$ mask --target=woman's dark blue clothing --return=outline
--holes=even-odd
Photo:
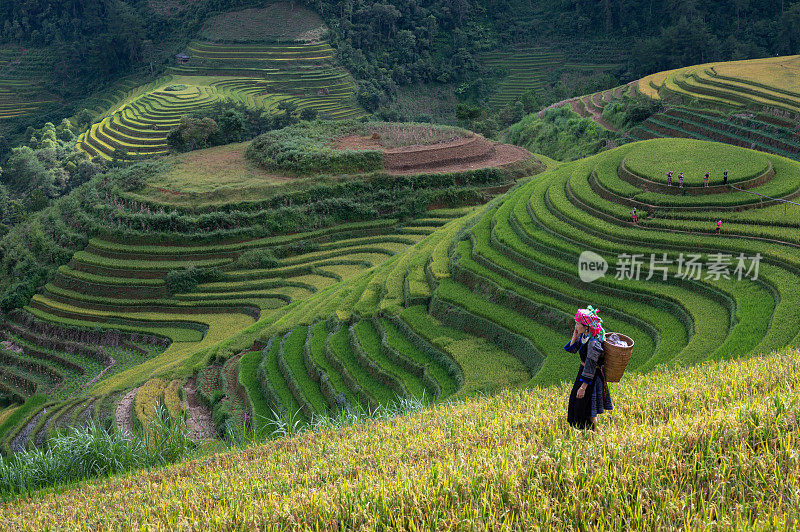
[[[579,368],[569,399],[568,412],[568,422],[573,426],[579,428],[594,428],[591,419],[604,412],[613,408],[609,391],[602,368],[604,351],[599,338],[586,338],[582,335],[573,343],[569,343],[564,347],[567,352],[578,352],[583,364]],[[588,383],[583,399],[577,399],[577,391],[583,383]]]

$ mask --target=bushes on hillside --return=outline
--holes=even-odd
[[[663,107],[659,101],[642,98],[623,98],[612,100],[603,110],[602,117],[615,126],[620,129],[628,129],[642,123],[654,114],[662,111]]]
[[[167,289],[171,294],[180,293],[185,293],[193,291],[199,284],[211,282],[215,282],[221,280],[222,274],[217,268],[202,268],[190,267],[182,270],[173,270],[168,273],[166,277],[165,282]]]
[[[254,249],[246,252],[239,256],[236,262],[236,267],[243,269],[261,269],[272,268],[278,265],[278,260],[272,250],[268,248],[263,249]]]
[[[314,120],[317,116],[317,110],[307,108],[300,110],[294,103],[283,101],[278,104],[277,108],[279,112],[275,114],[268,114],[240,103],[236,103],[226,100],[217,103],[205,109],[183,116],[180,123],[168,133],[167,142],[171,150],[182,152],[249,140],[263,133],[295,124],[303,120]]]
[[[355,132],[359,127],[359,122],[328,123],[316,121],[302,123],[264,134],[256,138],[246,150],[246,157],[268,170],[286,172],[298,175],[305,175],[315,173],[343,174],[352,173],[361,173],[379,170],[383,168],[382,152],[375,150],[338,150],[332,147],[331,143],[335,138]]]
[[[167,137],[167,142],[170,148],[177,151],[187,151],[205,148],[222,143],[217,141],[220,139],[220,129],[216,121],[208,117],[199,119],[187,116],[183,116],[178,125],[170,131]]]
[[[595,154],[606,148],[608,141],[614,140],[616,135],[599,125],[589,118],[583,118],[566,106],[560,108],[547,110],[541,118],[535,113],[527,115],[523,120],[512,126],[507,134],[507,141],[524,147],[534,153],[540,153],[555,159],[565,161],[573,160]]]

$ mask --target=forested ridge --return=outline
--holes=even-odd
[[[363,97],[368,104],[380,105],[382,96],[390,96],[392,84],[401,85],[414,82],[463,82],[478,71],[474,55],[481,50],[527,45],[562,47],[568,53],[592,52],[585,42],[595,40],[624,42],[631,53],[627,67],[631,78],[660,70],[700,62],[797,53],[800,36],[800,2],[784,1],[777,2],[672,0],[664,2],[649,0],[560,0],[412,0],[404,2],[373,0],[311,0],[296,2],[320,13],[333,31],[333,39],[347,68],[379,93]],[[200,27],[209,13],[266,3],[249,0],[211,0],[188,3],[179,13],[161,13],[144,0],[99,0],[91,3],[78,0],[30,0],[22,2],[3,2],[0,6],[1,42],[29,46],[51,46],[58,59],[53,76],[63,87],[80,78],[85,88],[87,79],[107,80],[165,56],[165,45]]]

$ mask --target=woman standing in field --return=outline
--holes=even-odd
[[[597,314],[596,310],[590,307],[578,310],[575,316],[575,325],[571,340],[565,347],[566,352],[578,352],[581,359],[581,364],[570,395],[569,400],[567,419],[571,426],[583,429],[589,428],[596,430],[596,416],[613,407],[609,391],[602,368],[604,353],[602,342],[605,338],[605,331],[602,326],[602,320]]]

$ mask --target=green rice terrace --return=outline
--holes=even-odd
[[[93,420],[113,419],[121,430],[131,432],[146,425],[156,403],[162,401],[176,418],[186,417],[194,437],[210,437],[231,428],[247,426],[268,434],[277,415],[298,415],[303,422],[350,406],[370,408],[393,403],[397,397],[442,398],[457,393],[463,375],[456,362],[421,338],[408,337],[401,323],[364,321],[350,337],[347,327],[315,317],[304,329],[286,328],[291,334],[262,339],[262,329],[313,296],[331,292],[329,316],[345,317],[353,311],[332,297],[347,288],[357,304],[361,292],[349,289],[349,281],[396,260],[418,244],[432,247],[432,235],[442,228],[451,236],[473,207],[447,208],[450,204],[481,204],[511,187],[517,177],[530,174],[544,167],[522,149],[493,143],[460,128],[344,121],[301,125],[271,133],[292,150],[304,134],[316,141],[320,153],[358,169],[358,161],[372,161],[362,173],[320,175],[322,167],[313,175],[293,175],[290,168],[268,166],[265,156],[248,163],[242,151],[260,153],[260,137],[247,149],[242,145],[225,146],[142,164],[149,183],[133,192],[110,187],[101,199],[93,188],[78,196],[78,204],[65,203],[49,224],[53,239],[78,242],[78,248],[24,308],[2,315],[0,391],[5,406],[0,429],[4,453],[40,445],[56,430]],[[403,306],[405,285],[420,304],[428,294],[423,254],[413,261],[413,273],[398,268],[390,284],[395,305]],[[380,342],[386,333],[401,351],[385,353]],[[186,173],[187,159],[208,171]],[[440,237],[437,253],[447,253],[447,242]],[[222,166],[229,174],[227,183],[218,182]],[[331,352],[323,350],[336,332]],[[342,142],[341,150],[327,147]]]
[[[796,118],[800,110],[800,93],[797,89],[797,77],[800,60],[797,55],[752,60],[705,64],[657,73],[639,80],[635,85],[638,94],[662,102],[666,107],[665,111],[655,114],[627,133],[632,140],[672,137],[717,141],[797,159],[800,152],[800,143]]]
[[[798,205],[779,202],[800,196],[800,163],[775,155],[714,143],[682,139],[657,139],[631,144],[520,180],[508,193],[509,176],[495,169],[439,174],[386,175],[276,192],[264,199],[169,213],[136,190],[101,202],[86,196],[79,211],[64,211],[61,221],[86,234],[87,241],[24,308],[3,317],[1,390],[9,405],[0,412],[0,436],[5,452],[38,445],[58,428],[110,416],[124,432],[144,426],[158,401],[187,422],[194,438],[213,436],[240,425],[268,435],[282,418],[303,424],[348,408],[374,409],[406,398],[434,402],[527,385],[552,385],[572,377],[576,363],[562,349],[571,331],[574,309],[591,303],[602,310],[607,330],[623,331],[637,342],[629,373],[647,372],[661,364],[693,364],[800,346],[800,271]],[[302,219],[281,218],[284,204],[298,202],[312,218],[336,205],[336,195],[350,186],[387,213],[393,199],[425,192],[430,211],[410,218],[343,211],[357,220],[303,227]],[[579,280],[578,256],[588,249],[608,261],[609,274],[589,284]],[[687,172],[686,193],[664,183],[667,169]],[[480,205],[458,208],[437,208],[455,194]],[[717,266],[690,272],[686,256]],[[640,257],[641,279],[628,268],[631,257]],[[707,189],[699,179],[711,164],[714,178]],[[729,186],[721,185],[722,166],[731,171]],[[436,151],[445,133],[424,146]],[[639,209],[639,224],[631,224],[631,208]],[[725,221],[720,235],[715,233],[717,219]]]
[[[285,32],[278,34],[265,30],[266,21],[259,18],[260,13],[275,10],[271,7],[226,13],[211,19],[201,32],[200,39],[190,41],[164,76],[146,86],[134,88],[121,87],[104,107],[100,101],[99,119],[78,140],[78,147],[93,156],[122,159],[166,154],[168,150],[166,139],[170,129],[178,125],[182,116],[202,111],[222,100],[238,103],[270,113],[277,113],[281,102],[294,105],[298,109],[314,109],[322,119],[358,118],[365,115],[356,102],[354,96],[355,84],[351,75],[336,63],[334,49],[321,36],[324,25],[318,18],[308,22],[313,13],[300,8],[283,13],[290,28],[295,19],[303,23],[294,29],[308,28],[304,33]],[[238,28],[236,43],[231,41],[232,27]],[[240,23],[246,18],[250,24]]]
[[[483,64],[490,68],[506,73],[499,86],[489,101],[492,106],[499,107],[512,103],[524,93],[530,90],[543,90],[546,84],[548,71],[555,68],[565,60],[562,53],[546,49],[533,48],[504,52],[494,52],[486,53],[480,58]]]
[[[52,66],[45,49],[27,49],[19,47],[1,47],[0,52],[0,120],[18,117],[33,112],[42,106],[55,102],[54,98],[50,97],[41,87],[41,80],[47,71]]]

